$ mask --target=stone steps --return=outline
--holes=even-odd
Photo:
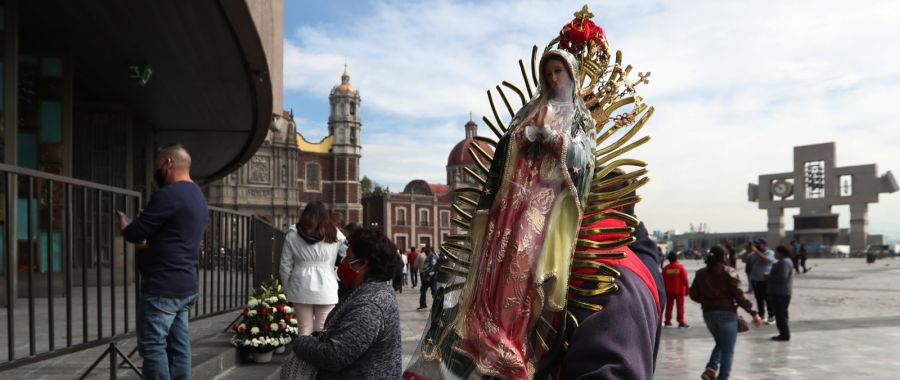
[[[291,353],[287,353],[280,355],[273,355],[272,361],[268,363],[255,363],[251,360],[249,360],[234,366],[216,376],[211,378],[214,380],[246,380],[250,379],[257,380],[279,380],[280,376],[280,370],[282,362],[288,358]]]

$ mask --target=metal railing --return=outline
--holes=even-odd
[[[140,279],[135,269],[135,256],[142,253],[122,238],[115,211],[119,210],[133,216],[142,203],[141,193],[0,163],[0,371],[69,353],[103,345],[133,336]],[[250,293],[250,289],[276,272],[284,233],[259,218],[230,210],[210,206],[208,226],[201,245],[198,267],[199,292],[197,303],[191,313],[191,320],[228,312],[242,307]]]
[[[200,292],[197,303],[192,313],[192,318],[197,318],[214,315],[243,307],[250,294],[250,289],[277,272],[277,264],[284,238],[284,233],[266,222],[256,217],[231,210],[210,206],[209,224],[201,246],[201,253],[198,271]]]
[[[132,215],[141,203],[141,193],[29,169],[0,164],[0,258],[0,370],[7,366],[33,361],[49,353],[63,353],[100,344],[116,336],[131,332],[134,325],[134,305],[137,293],[134,285],[134,249],[121,238],[115,211],[121,210]]]

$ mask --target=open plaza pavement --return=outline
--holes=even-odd
[[[792,337],[791,342],[774,342],[768,339],[777,333],[774,325],[764,325],[738,337],[732,378],[737,380],[754,379],[900,379],[900,260],[882,259],[873,264],[866,264],[863,258],[849,259],[810,259],[807,264],[813,269],[808,273],[796,275],[790,310]],[[228,344],[229,334],[221,331],[233,318],[230,312],[219,316],[191,322],[195,379],[278,379],[279,363],[285,356],[277,356],[272,364],[239,364],[241,359]],[[656,379],[699,379],[713,345],[713,341],[703,322],[699,304],[686,300],[686,317],[689,329],[668,328],[663,330],[656,372]],[[104,348],[97,348],[44,361],[0,373],[2,379],[72,379],[83,373]],[[426,322],[428,310],[418,310],[419,289],[406,287],[399,297],[404,367],[415,349]],[[94,379],[108,378],[108,361],[103,360],[89,378]],[[703,265],[701,261],[685,260],[683,264],[692,275]],[[134,347],[133,339],[126,339],[119,344],[126,353]],[[123,368],[119,372],[121,378],[138,378]],[[746,286],[742,264],[739,271]]]
[[[732,375],[735,380],[760,379],[900,379],[900,260],[882,259],[870,265],[861,258],[847,259],[811,259],[806,262],[811,272],[795,276],[793,294],[789,311],[792,340],[788,342],[774,342],[769,339],[778,333],[775,325],[764,325],[738,337]],[[703,321],[699,304],[686,300],[686,320],[692,327],[688,329],[669,328],[663,330],[655,379],[699,379],[714,343]],[[398,298],[401,308],[404,364],[408,361],[424,326],[427,312],[415,310],[418,305],[418,289],[407,289]],[[692,281],[696,270],[704,265],[700,260],[684,260]],[[747,280],[740,262],[738,267],[744,287]],[[747,294],[748,299],[756,303],[752,294]],[[746,312],[738,311],[748,320]]]

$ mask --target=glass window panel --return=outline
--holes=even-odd
[[[33,169],[38,169],[38,140],[36,134],[23,132],[20,131],[19,136],[18,159],[18,166]]]
[[[46,58],[41,61],[41,74],[46,77],[53,77],[58,78],[62,77],[63,71],[63,65],[61,59],[53,58]]]
[[[30,219],[32,223],[32,236],[36,239],[38,236],[38,227],[39,215],[40,201],[36,198],[32,200],[31,218],[28,217],[28,198],[18,198],[17,207],[17,236],[18,240],[28,240],[28,220]]]
[[[840,192],[840,196],[844,197],[853,195],[853,175],[842,175],[839,179]]]
[[[5,112],[5,63],[0,61],[0,116],[2,116],[2,113]]]
[[[53,143],[63,142],[62,103],[58,101],[46,101],[41,101],[40,111],[41,113],[41,138],[42,142],[55,142]]]
[[[825,168],[824,161],[811,161],[804,164],[804,174],[805,180],[806,198],[809,199],[823,198],[825,195]]]

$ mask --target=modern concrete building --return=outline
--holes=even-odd
[[[91,343],[129,330],[128,291],[115,291],[114,286],[133,286],[134,247],[123,242],[115,222],[117,209],[133,216],[151,196],[156,148],[171,143],[182,143],[193,155],[192,176],[200,185],[219,179],[247,162],[261,146],[273,121],[273,112],[281,113],[281,51],[283,7],[282,0],[130,1],[1,0],[0,5],[0,201],[0,303],[10,315],[27,310],[27,318],[7,318],[0,339],[0,369],[19,360]],[[75,338],[71,327],[90,318],[98,327]],[[92,295],[96,305],[89,317],[85,305],[90,304],[86,289],[107,286],[108,293]],[[38,324],[50,330],[48,342],[34,342]],[[56,326],[56,338],[65,337],[61,344],[54,337],[54,318],[67,318],[65,325]],[[53,300],[67,300],[54,312]],[[27,330],[31,339],[13,338]],[[74,288],[84,292],[79,299],[71,293]],[[84,311],[72,320],[73,309]],[[33,307],[40,297],[42,307]]]
[[[729,242],[739,251],[743,249],[747,243],[756,238],[767,236],[767,231],[752,231],[748,232],[726,232],[720,233],[698,232],[690,232],[667,235],[665,251],[676,251],[680,252],[687,249],[705,252],[714,245]],[[820,241],[805,240],[807,236],[800,234],[796,234],[792,231],[785,231],[785,235],[781,242],[788,243],[795,239],[804,243],[808,252],[811,257],[834,257],[838,251],[844,254],[852,253],[845,250],[850,246],[851,231],[846,228],[840,228],[824,242]],[[885,238],[881,235],[867,235],[868,244],[883,244]],[[774,246],[770,240],[770,248]],[[859,254],[860,250],[852,252]],[[776,240],[775,244],[780,244]]]
[[[785,208],[794,207],[801,209],[793,220],[794,234],[793,238],[811,244],[832,245],[839,244],[838,214],[832,212],[832,205],[850,205],[850,228],[849,245],[853,253],[865,251],[868,243],[868,204],[878,202],[879,194],[896,192],[899,188],[890,170],[879,177],[875,164],[842,167],[836,166],[835,143],[827,143],[794,147],[793,172],[759,175],[759,184],[750,184],[748,188],[748,201],[760,203],[758,208],[768,210],[768,226],[767,237],[771,246],[786,240],[783,217]]]

